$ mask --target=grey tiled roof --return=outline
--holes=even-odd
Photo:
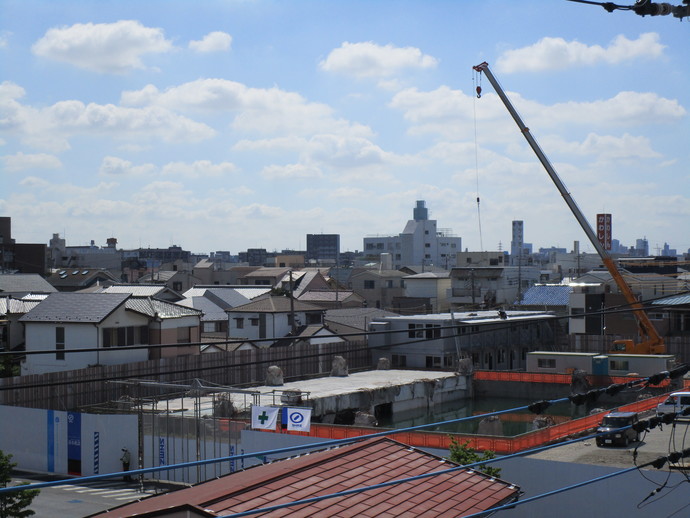
[[[151,297],[156,295],[165,290],[166,290],[165,286],[159,285],[113,285],[103,289],[102,293],[129,293],[136,297]]]
[[[226,321],[228,317],[226,311],[207,298],[202,296],[194,296],[196,297],[186,298],[176,304],[199,310],[203,313],[201,319],[203,321]]]
[[[376,308],[347,308],[345,309],[337,309],[327,310],[324,321],[348,326],[357,329],[366,330],[366,324],[378,318],[399,316],[399,314]]]
[[[287,297],[273,296],[259,300],[228,310],[230,312],[267,313],[282,313],[291,311],[290,299]],[[295,311],[322,311],[322,309],[314,305],[295,300],[293,305]]]
[[[97,323],[103,320],[127,300],[132,295],[128,294],[80,293],[62,293],[58,292],[50,295],[19,320],[23,322],[74,322]]]
[[[651,303],[657,305],[690,305],[690,295],[686,294],[680,295],[672,296],[661,299],[656,300]]]
[[[132,297],[126,301],[126,309],[140,313],[150,317],[158,316],[163,319],[176,318],[187,316],[200,316],[202,312],[196,309],[182,306],[177,304],[150,298],[136,298]]]
[[[0,292],[11,293],[26,293],[30,292],[37,293],[53,293],[58,290],[46,280],[38,274],[0,274]]]
[[[523,299],[517,304],[523,306],[567,306],[569,303],[569,295],[573,290],[572,286],[562,285],[556,286],[531,286],[523,295]]]

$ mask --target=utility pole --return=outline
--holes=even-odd
[[[291,269],[289,272],[289,283],[290,287],[289,292],[290,305],[291,323],[291,328],[293,336],[296,335],[297,329],[295,317],[294,305],[293,288],[293,273]]]

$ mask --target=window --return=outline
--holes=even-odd
[[[609,369],[613,371],[613,370],[622,371],[629,371],[629,362],[626,360],[610,360],[610,364]]]
[[[259,325],[259,318],[251,318],[249,319],[251,327],[252,326],[255,327]]]
[[[393,354],[392,357],[392,366],[395,367],[402,367],[402,368],[406,367],[406,356],[404,355],[399,355]]]
[[[173,290],[176,291],[182,291],[182,282],[176,281],[177,282],[173,282],[172,287]]]
[[[365,289],[374,289],[375,287],[375,281],[373,280],[364,280],[363,287]]]
[[[555,369],[556,367],[556,359],[540,358],[538,360],[538,368],[542,368]]]
[[[243,329],[244,327],[244,318],[234,318],[237,330],[238,329]]]
[[[113,343],[113,336],[114,328],[103,328],[102,331],[102,346],[105,348],[111,347]]]
[[[385,283],[385,287],[388,288],[393,288],[393,280],[386,280]]]
[[[423,332],[424,325],[422,324],[415,324],[411,323],[409,324],[408,325],[408,337],[411,338],[423,338],[424,336],[424,330]]]
[[[191,341],[191,327],[181,327],[177,328],[177,343],[190,343]]]
[[[429,243],[425,243],[425,248],[430,248],[431,246],[431,244]]]
[[[65,327],[56,327],[55,345],[56,353],[56,360],[65,360]]]
[[[440,326],[438,325],[430,324],[426,324],[425,337],[428,339],[433,339],[440,338],[441,334]]]
[[[441,365],[441,358],[437,356],[426,356],[426,368],[439,368]]]
[[[376,248],[380,250],[384,249],[384,244],[382,243],[377,243],[376,246]]]

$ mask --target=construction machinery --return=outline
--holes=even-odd
[[[539,145],[523,121],[491,71],[488,64],[484,62],[472,68],[477,72],[486,76],[497,94],[513,118],[521,132],[554,183],[591,243],[596,250],[605,266],[629,305],[638,323],[640,341],[636,343],[632,339],[617,340],[613,342],[613,350],[608,353],[629,354],[664,354],[666,350],[664,342],[645,312],[641,304],[623,277],[612,259],[598,238]],[[477,86],[477,96],[481,98],[481,86]]]

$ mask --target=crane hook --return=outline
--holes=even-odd
[[[482,92],[481,86],[477,86],[476,88],[477,98],[481,98],[481,90]]]

